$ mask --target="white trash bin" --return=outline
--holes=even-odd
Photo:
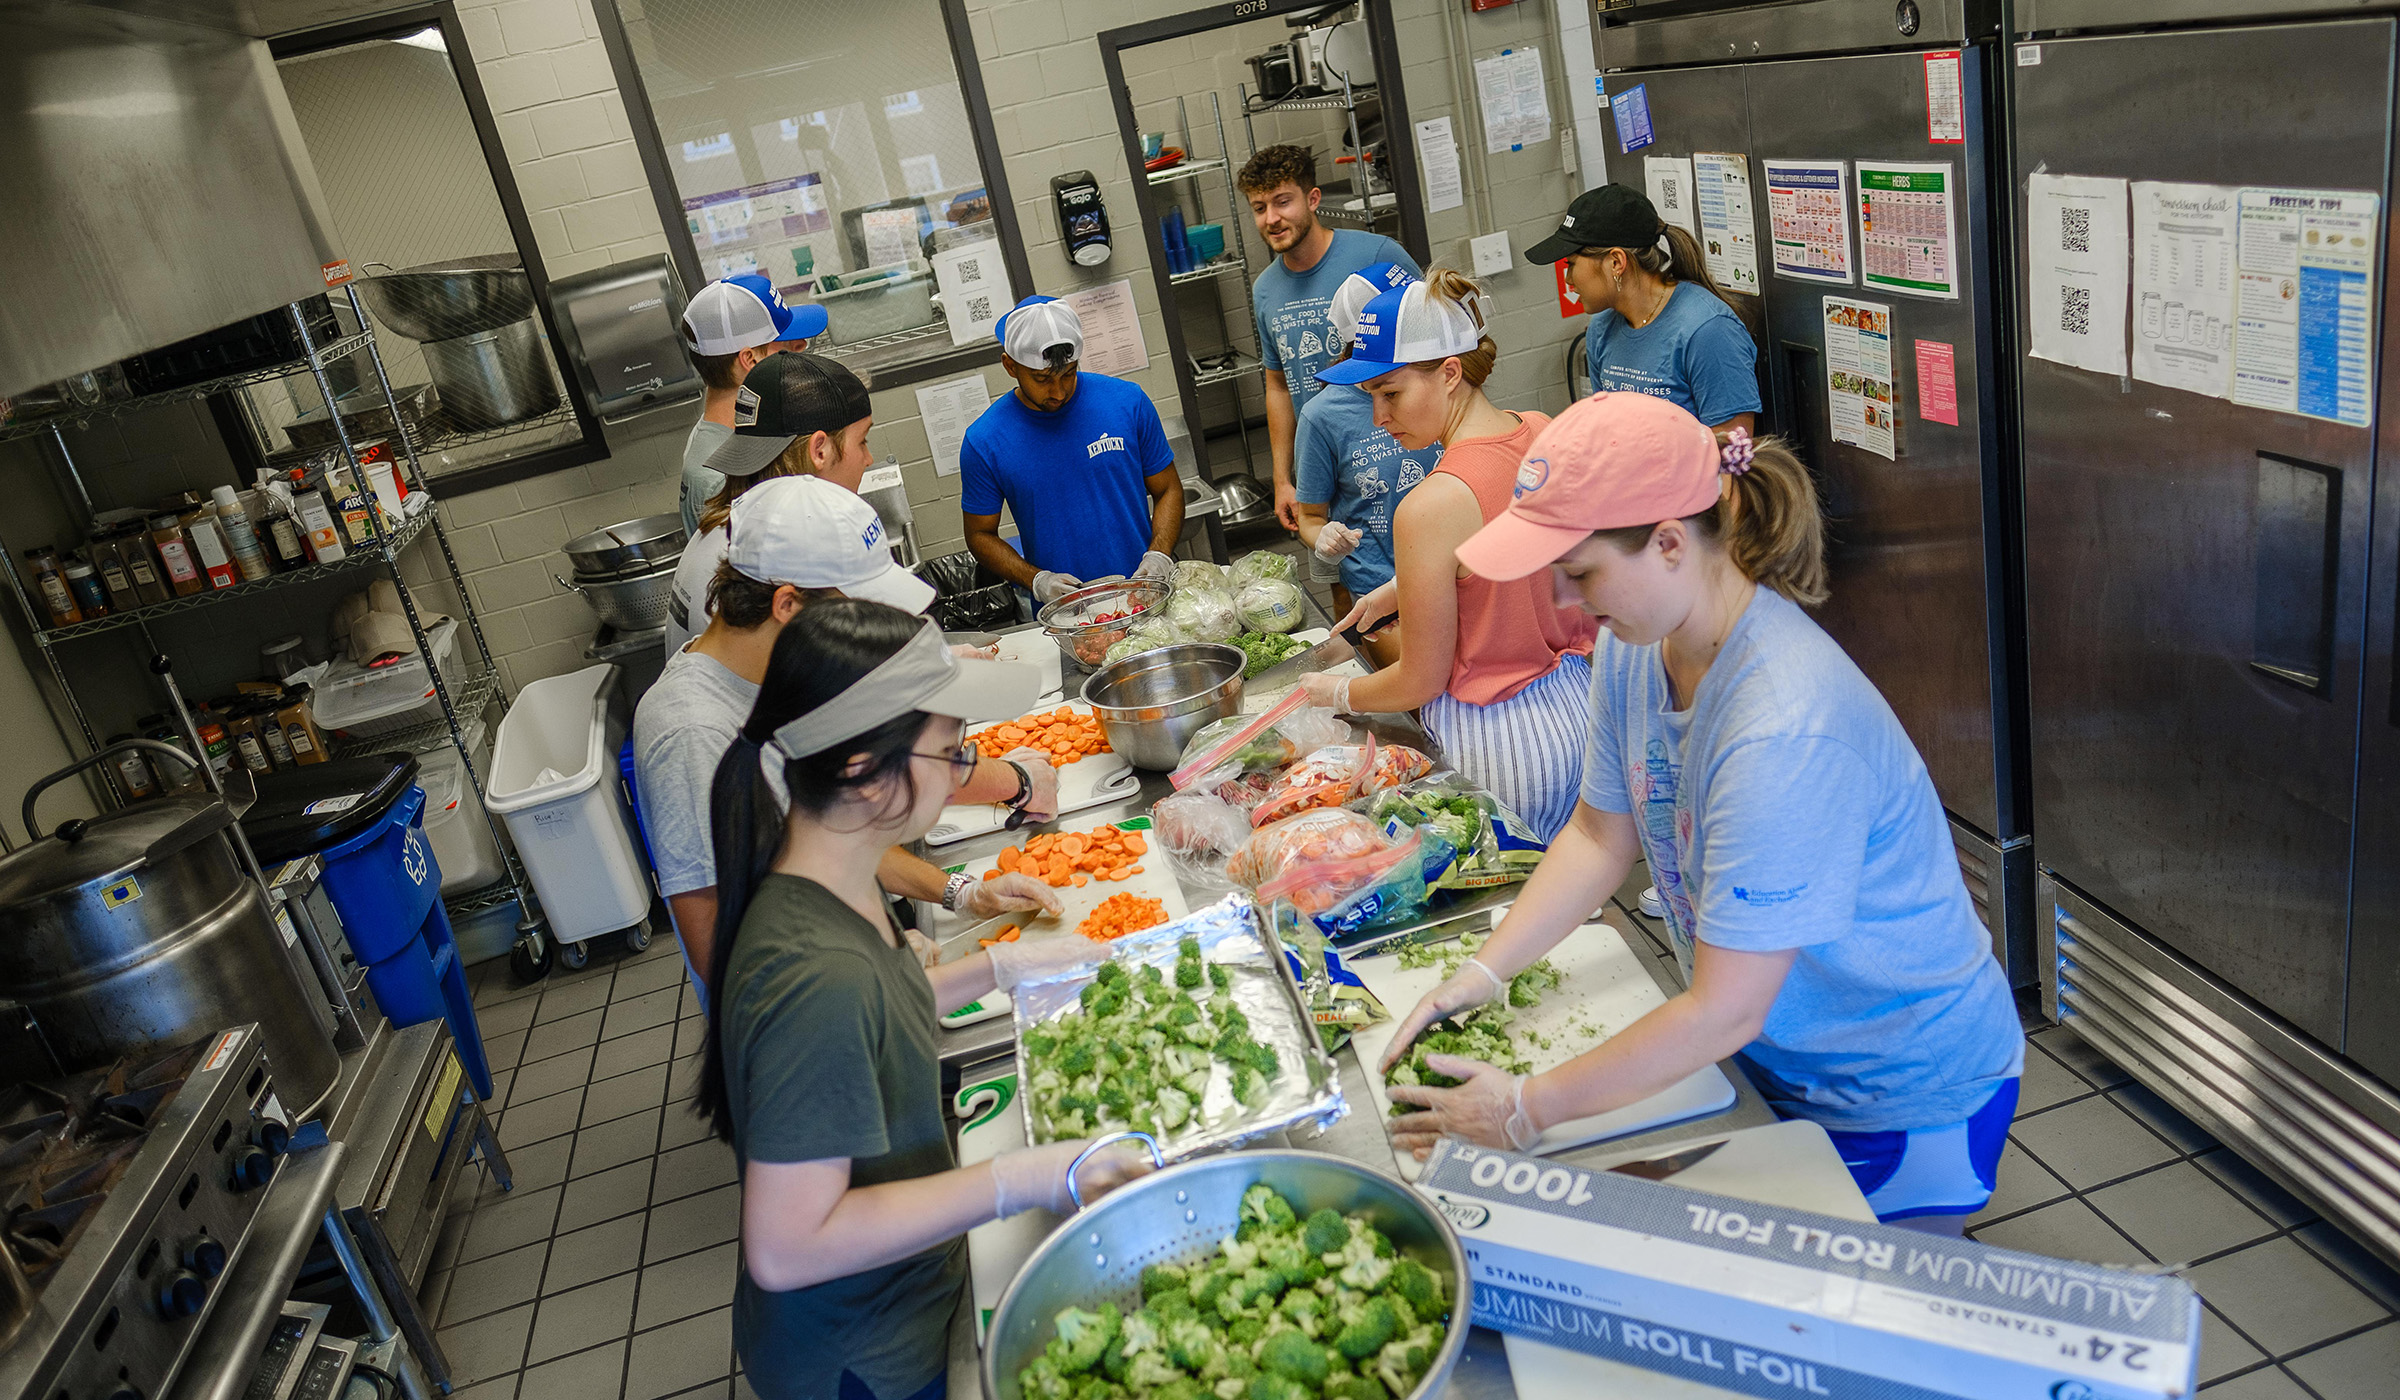
[[[583,940],[624,929],[632,947],[646,946],[651,891],[618,795],[616,749],[606,698],[618,668],[607,664],[526,684],[501,721],[487,796],[489,810],[502,816],[547,917],[549,933],[569,967],[582,966],[588,955]]]

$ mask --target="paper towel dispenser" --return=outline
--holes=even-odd
[[[659,407],[700,398],[704,386],[683,345],[679,326],[686,296],[671,259],[660,255],[637,259],[550,281],[550,291],[557,323],[567,343],[567,358],[603,422],[617,422]]]

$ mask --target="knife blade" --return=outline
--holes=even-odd
[[[1654,1181],[1664,1181],[1679,1174],[1714,1154],[1725,1145],[1722,1140],[1659,1157],[1628,1162],[1609,1167],[1608,1171]]]
[[[1246,687],[1264,691],[1287,689],[1308,675],[1324,671],[1356,659],[1363,638],[1388,626],[1397,619],[1394,613],[1365,626],[1346,629],[1277,664],[1245,683]]]

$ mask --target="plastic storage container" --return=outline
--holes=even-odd
[[[501,815],[549,921],[551,936],[563,946],[615,931],[637,929],[632,942],[646,942],[651,891],[618,795],[617,749],[623,738],[608,716],[607,694],[618,669],[606,664],[526,684],[501,721],[487,794],[489,808]]]
[[[504,876],[505,861],[486,820],[484,810],[468,780],[456,747],[446,744],[423,757],[419,780],[427,795],[423,825],[442,874],[441,891],[444,897],[492,885]],[[478,722],[467,725],[468,744],[483,771],[490,772],[484,726]]]
[[[371,670],[344,659],[331,663],[324,677],[315,684],[312,711],[320,728],[370,738],[441,719],[441,709],[423,653]],[[445,620],[428,629],[427,645],[446,685],[457,687],[461,677],[456,620]]]

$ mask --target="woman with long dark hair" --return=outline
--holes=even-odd
[[[735,1150],[743,1172],[742,1273],[737,1282],[734,1335],[753,1389],[768,1400],[935,1400],[946,1390],[947,1331],[965,1283],[963,1236],[974,1225],[1029,1209],[1070,1210],[1067,1176],[1081,1141],[1025,1149],[959,1169],[945,1131],[937,1055],[938,1016],[986,994],[1096,958],[1094,946],[1072,935],[1018,944],[926,969],[887,915],[875,872],[883,851],[928,832],[977,756],[961,737],[963,716],[1024,711],[1039,687],[1034,668],[955,657],[935,624],[881,604],[837,597],[810,604],[777,637],[755,708],[716,773],[711,801],[718,881],[717,928],[708,976],[711,1015],[697,1109]],[[1078,1180],[1087,1201],[1140,1170],[1128,1157],[1110,1154],[1087,1162]],[[774,764],[789,795],[788,816],[770,790],[764,765]]]

